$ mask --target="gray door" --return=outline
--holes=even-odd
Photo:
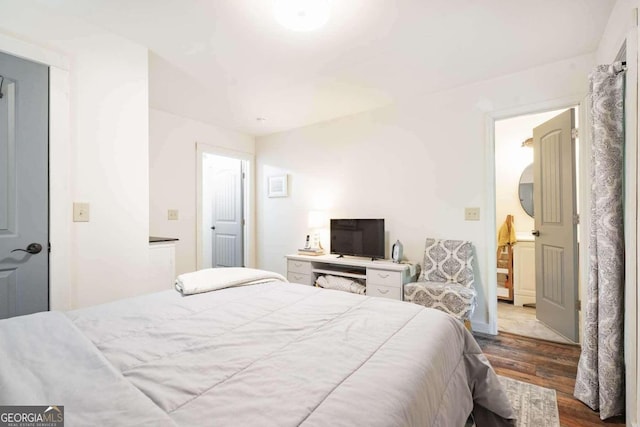
[[[212,244],[213,267],[240,267],[244,265],[243,258],[243,180],[242,161],[237,159],[215,156],[213,167],[213,186],[214,192],[212,214],[213,233]]]
[[[576,304],[578,299],[577,227],[576,220],[575,145],[572,135],[575,121],[575,109],[570,109],[534,129],[534,202],[535,210],[534,221],[535,225],[536,293],[536,315],[538,320],[575,342],[578,342],[578,313]]]
[[[2,83],[2,97],[0,101],[0,318],[4,318],[49,310],[48,265],[48,67],[8,55],[0,53],[0,80],[4,79]]]

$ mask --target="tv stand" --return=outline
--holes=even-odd
[[[313,286],[320,275],[331,275],[356,279],[366,284],[366,295],[393,299],[402,300],[404,295],[403,288],[404,284],[411,282],[414,278],[411,273],[411,264],[398,264],[388,260],[380,260],[332,255],[313,256],[303,255],[287,255],[287,278],[290,282]]]

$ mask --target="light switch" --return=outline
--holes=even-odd
[[[82,203],[75,202],[73,205],[73,222],[89,222],[90,218],[90,207],[89,203]]]
[[[176,209],[169,209],[168,212],[168,220],[178,220],[179,215],[179,211]]]
[[[480,208],[465,208],[465,220],[468,221],[479,221],[480,219]]]

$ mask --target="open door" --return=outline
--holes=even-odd
[[[255,155],[217,147],[196,141],[196,265],[197,269],[231,266],[255,267],[255,235],[254,231],[255,217],[253,202],[255,197],[254,176]]]
[[[0,53],[0,319],[49,310],[49,215],[48,137],[49,69],[44,65]]]
[[[538,320],[573,341],[578,343],[578,261],[575,162],[575,143],[572,134],[575,124],[575,109],[570,109],[534,129],[534,204],[536,208],[534,219],[535,229],[536,286],[536,315]]]
[[[212,177],[213,205],[211,210],[212,220],[212,267],[244,267],[243,250],[243,231],[244,223],[243,200],[243,179],[242,160],[218,156],[214,156]]]

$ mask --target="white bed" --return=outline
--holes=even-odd
[[[513,414],[503,390],[474,339],[459,322],[441,312],[407,303],[275,281],[247,286],[234,287],[184,297],[173,290],[66,313],[48,312],[0,321],[0,405],[64,405],[67,425],[298,426],[463,426],[473,409],[477,425],[511,425]]]

